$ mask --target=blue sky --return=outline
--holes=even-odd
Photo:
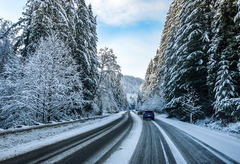
[[[118,57],[117,61],[121,68],[123,75],[129,75],[142,78],[144,79],[146,70],[151,59],[155,56],[157,48],[159,47],[162,29],[165,21],[166,16],[171,0],[85,0],[87,4],[92,4],[94,14],[97,15],[98,27],[97,25],[98,41],[98,49],[106,47],[112,48],[114,53]],[[27,0],[1,0],[0,5],[0,18],[2,18],[16,22],[21,15],[22,12]]]

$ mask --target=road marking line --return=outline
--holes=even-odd
[[[169,164],[169,162],[165,149],[161,140],[160,141],[161,145],[163,149],[164,156],[166,160],[166,164]]]
[[[154,124],[160,131],[163,135],[167,142],[170,148],[175,159],[178,164],[187,164],[187,163],[179,151],[171,140],[168,136],[164,131],[156,122],[152,121]]]

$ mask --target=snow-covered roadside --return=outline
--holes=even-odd
[[[229,135],[240,139],[240,122],[232,123],[227,124],[227,125],[222,123],[222,121],[220,120],[217,121],[212,119],[213,118],[207,118],[203,120],[201,120],[196,122],[196,125],[210,129],[214,131],[218,131],[224,133],[228,133]]]
[[[139,140],[142,130],[143,123],[141,118],[135,114],[136,113],[131,112],[131,115],[133,119],[133,125],[132,129],[130,133],[127,137],[123,142],[120,147],[119,150],[112,154],[109,159],[104,163],[106,164],[113,164],[111,163],[118,164],[129,163],[129,161],[131,158],[133,154]]]
[[[23,126],[20,128],[13,128],[5,130],[0,131],[0,150],[7,149],[11,148],[11,147],[20,145],[31,142],[35,140],[39,140],[45,138],[65,132],[78,128],[80,128],[86,125],[91,124],[102,119],[109,115],[106,115],[102,117],[94,117],[86,119],[70,121],[68,122],[59,122],[61,123],[56,122],[49,124],[43,124],[35,126]]]
[[[213,131],[209,129],[195,125],[183,122],[177,120],[169,119],[166,118],[166,115],[157,115],[156,118],[161,120],[182,130],[187,133],[203,142],[226,155],[236,161],[240,162],[240,139],[238,139],[229,135],[229,134]]]
[[[68,138],[85,132],[96,128],[102,126],[115,120],[121,117],[123,113],[124,112],[120,112],[120,113],[112,115],[112,116],[101,119],[91,120],[88,121],[83,123],[80,123],[76,126],[72,127],[72,125],[55,128],[49,128],[37,130],[35,130],[31,132],[21,133],[21,135],[20,136],[17,132],[16,134],[6,135],[0,136],[0,160],[2,160],[13,157],[17,155],[31,151],[39,148],[43,146],[49,145]]]

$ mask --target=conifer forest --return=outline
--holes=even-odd
[[[240,120],[240,52],[239,45],[240,47],[239,37],[240,33],[239,18],[240,18],[239,9],[240,2],[236,0],[197,0],[193,1],[187,0],[173,0],[167,14],[163,30],[159,47],[154,58],[150,62],[145,77],[145,81],[140,91],[140,95],[138,102],[146,108],[158,100],[155,106],[155,110],[167,112],[171,117],[176,117],[182,120],[189,120],[190,114],[196,119],[202,119],[206,117],[212,117],[226,120],[228,122]]]

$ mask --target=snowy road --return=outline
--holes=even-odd
[[[195,138],[186,133],[179,129],[160,120],[152,121],[148,121],[143,121],[143,132],[141,136],[135,152],[130,163],[133,164],[145,163],[152,164],[160,163],[172,164],[179,163],[200,164],[204,163],[211,164],[238,163],[220,152],[214,149]]]
[[[184,159],[186,163],[203,164],[201,163],[215,164],[234,163],[238,163],[220,152],[205,144],[199,140],[193,137],[179,129],[162,121],[158,120],[156,120],[156,122],[167,135],[176,147],[179,152]],[[177,159],[177,157],[174,158]]]
[[[176,163],[176,162],[168,144],[164,137],[160,132],[158,128],[156,127],[152,121],[143,121],[143,131],[135,151],[130,162],[130,163],[135,164],[145,163],[148,164],[157,164],[172,163]]]
[[[58,137],[52,137],[54,142],[45,143],[38,146],[33,142],[29,145],[30,149],[21,155],[16,155],[5,161],[0,158],[0,163],[64,163],[86,163],[125,164],[125,163],[138,164],[146,163],[149,164],[173,164],[177,163],[182,164],[186,163],[193,164],[207,163],[218,164],[225,163],[229,164],[236,163],[240,163],[239,153],[240,149],[239,139],[233,138],[225,134],[219,133],[190,124],[174,120],[164,118],[163,116],[157,115],[155,121],[149,120],[143,121],[141,116],[136,115],[132,112],[123,114],[121,113],[92,122],[79,129],[74,133],[69,131],[64,133]],[[9,149],[9,151],[0,151],[0,155],[7,157],[14,151],[17,152],[25,146],[24,145]],[[47,142],[42,139],[42,143]],[[11,138],[11,142],[15,139]],[[71,132],[73,134],[68,136]],[[33,146],[37,148],[32,149]]]

